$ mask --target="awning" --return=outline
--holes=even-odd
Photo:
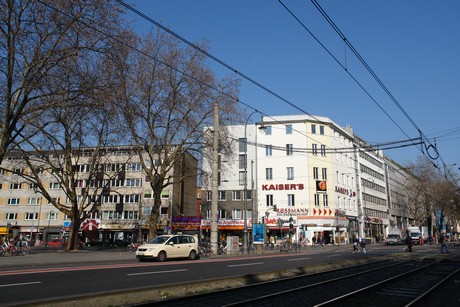
[[[85,231],[97,231],[99,226],[99,224],[96,220],[92,219],[88,219],[84,221],[82,225],[82,230]]]
[[[0,235],[6,235],[7,233],[8,228],[6,227],[0,227]]]

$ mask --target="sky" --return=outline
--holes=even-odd
[[[212,0],[176,0],[160,1],[123,0],[140,12],[191,42],[208,41],[210,54],[250,79],[241,78],[240,101],[269,116],[303,114],[328,117],[340,126],[351,126],[356,134],[371,144],[401,141],[423,135],[427,145],[433,145],[429,151],[432,157],[437,157],[432,148],[435,144],[440,156],[432,162],[459,173],[460,163],[460,1],[396,0],[379,1],[359,0],[318,0],[317,2],[343,36],[339,36],[311,0],[234,0],[230,1]],[[385,150],[384,154],[404,166],[414,161],[425,152],[422,146],[412,146]],[[140,34],[156,28],[154,24],[129,11],[126,17],[132,25]],[[208,63],[218,77],[230,76],[236,73],[209,58]],[[380,82],[376,81],[353,51],[364,61]],[[255,115],[251,120],[257,121],[261,118]]]

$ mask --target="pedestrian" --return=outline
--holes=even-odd
[[[359,252],[358,244],[358,240],[355,234],[353,234],[352,239],[353,248],[353,252],[354,254],[357,250]]]
[[[366,253],[366,243],[365,238],[360,237],[359,240],[359,244],[363,253]]]
[[[439,238],[439,242],[441,245],[441,253],[442,255],[445,248],[446,254],[449,254],[448,247],[446,243],[446,238],[444,233],[441,233],[440,237]]]
[[[409,252],[413,252],[412,248],[413,244],[412,239],[409,233],[409,230],[406,230],[406,235],[405,242],[407,246],[407,251]]]
[[[269,239],[270,247],[272,251],[274,248],[275,243],[275,239],[273,235],[271,235]]]
[[[316,247],[316,243],[317,239],[315,234],[312,238],[312,248],[315,248]]]

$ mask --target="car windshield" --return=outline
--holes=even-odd
[[[392,239],[396,239],[399,238],[399,235],[389,235],[388,238]]]
[[[171,236],[159,236],[155,238],[150,241],[149,244],[162,244],[166,242],[170,237]]]

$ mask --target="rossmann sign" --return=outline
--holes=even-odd
[[[262,187],[262,191],[273,191],[292,190],[304,190],[304,184],[302,183],[297,184],[293,183],[289,184],[263,184]]]

